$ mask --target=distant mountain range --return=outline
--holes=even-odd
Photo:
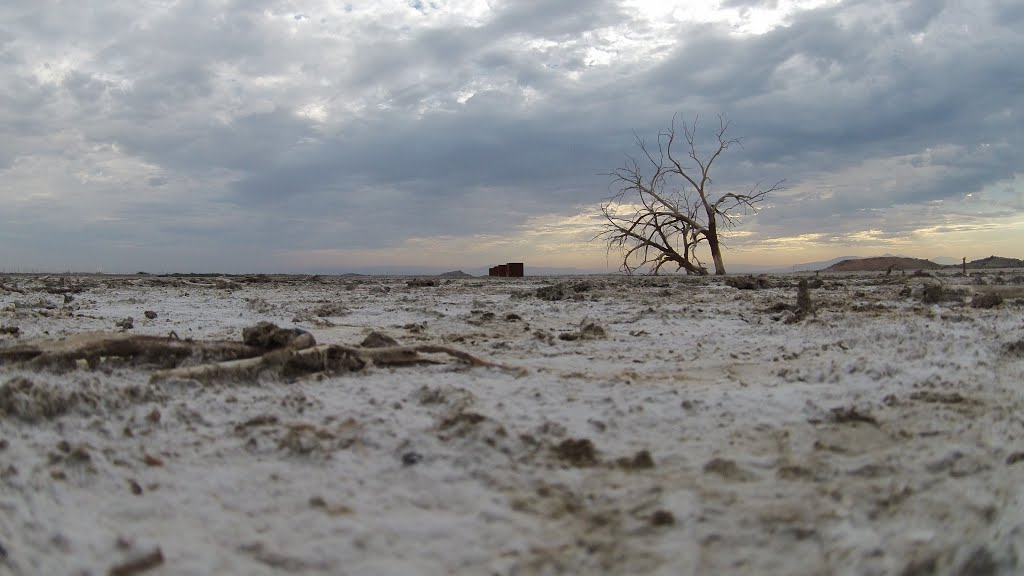
[[[833,264],[824,270],[834,272],[897,270],[921,270],[940,269],[941,265],[925,259],[891,256],[884,256],[842,260],[844,261]]]
[[[887,255],[880,257],[856,258],[845,259],[830,265],[823,270],[832,272],[855,271],[918,270],[929,270],[943,268],[959,268],[962,263],[941,264],[930,260]],[[1007,268],[1024,268],[1024,260],[1002,257],[991,256],[986,258],[969,262],[965,265],[969,270]]]
[[[983,269],[1006,268],[1019,268],[1024,267],[1024,260],[1012,258],[991,256],[981,259],[972,261],[967,263],[967,269]],[[954,263],[953,267],[957,266]]]

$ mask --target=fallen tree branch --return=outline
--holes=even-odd
[[[318,373],[330,375],[360,371],[371,365],[382,367],[393,367],[435,363],[437,362],[420,354],[446,354],[472,366],[495,368],[521,376],[526,373],[525,369],[491,362],[456,349],[441,345],[392,346],[371,348],[362,348],[332,344],[316,346],[299,350],[282,350],[270,352],[258,357],[157,371],[151,377],[152,381],[179,379],[191,379],[206,383],[225,378],[241,379],[254,378],[269,372],[285,378],[291,378]]]
[[[140,362],[165,366],[176,366],[190,358],[205,362],[254,357],[266,353],[267,349],[231,341],[204,341],[182,340],[175,337],[168,337],[104,333],[82,333],[59,340],[46,340],[26,343],[0,349],[0,364],[15,362],[30,362],[33,367],[55,366],[69,367],[79,360],[84,360],[92,367],[96,367],[103,358],[130,358]]]
[[[393,367],[440,363],[424,355],[445,354],[471,366],[495,368],[521,376],[526,370],[492,362],[444,345],[428,344],[401,346],[393,340],[382,346],[317,345],[312,335],[302,330],[281,328],[265,321],[243,330],[243,342],[181,340],[175,335],[166,337],[109,333],[84,333],[57,340],[41,340],[0,349],[0,365],[7,363],[26,363],[30,366],[72,369],[83,359],[93,369],[106,360],[116,358],[161,368],[152,374],[151,380],[190,379],[208,382],[223,378],[254,378],[269,373],[286,380],[317,373],[330,375],[363,370],[368,366]],[[188,361],[193,365],[181,366]]]

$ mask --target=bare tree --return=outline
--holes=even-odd
[[[621,269],[629,274],[644,270],[657,275],[665,265],[674,265],[690,274],[707,275],[708,271],[698,255],[703,244],[712,257],[716,275],[725,274],[720,229],[736,226],[738,216],[752,212],[769,194],[783,189],[781,181],[763,189],[760,182],[745,193],[728,192],[712,194],[710,172],[717,159],[733,145],[741,145],[740,139],[726,136],[731,124],[720,114],[715,136],[717,143],[704,159],[699,153],[696,139],[697,117],[690,126],[681,121],[683,143],[676,140],[679,135],[675,116],[669,129],[658,134],[656,146],[649,146],[637,135],[637,144],[641,152],[639,160],[630,155],[624,166],[607,175],[612,179],[609,188],[616,192],[601,205],[601,212],[606,221],[603,231],[595,237],[606,241],[609,251],[619,249],[623,258]]]

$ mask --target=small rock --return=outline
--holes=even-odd
[[[737,277],[727,277],[725,280],[725,284],[731,287],[741,290],[758,290],[768,288],[770,284],[766,276],[760,276],[756,277],[750,276],[739,276]]]
[[[580,329],[580,339],[586,340],[597,339],[603,339],[607,337],[607,334],[605,330],[602,326],[591,320],[584,320]]]
[[[164,557],[160,548],[158,547],[153,550],[111,567],[108,572],[108,576],[133,576],[148,571],[161,565],[164,563]]]
[[[832,422],[839,424],[857,422],[861,422],[878,426],[878,421],[869,413],[860,411],[857,407],[837,407],[830,410],[830,418]]]
[[[720,458],[714,458],[706,463],[703,468],[704,472],[710,474],[714,474],[726,479],[736,481],[743,481],[751,479],[751,475],[739,467],[736,462],[728,459]]]
[[[621,467],[629,470],[652,469],[656,466],[651,455],[648,450],[640,450],[631,458],[621,457],[618,462]]]
[[[416,452],[411,451],[403,454],[401,458],[403,466],[412,466],[422,461],[423,457],[422,455]]]
[[[997,563],[991,552],[985,546],[978,546],[970,555],[961,567],[959,573],[964,575],[979,576],[989,576],[997,574],[999,572]]]
[[[538,288],[534,294],[539,298],[548,301],[558,301],[566,298],[566,286],[562,282],[554,285]]]
[[[676,521],[674,516],[670,511],[664,510],[657,510],[651,517],[651,524],[654,526],[670,526],[675,525]]]
[[[590,466],[597,463],[596,451],[592,442],[588,439],[570,439],[562,440],[554,449],[555,453],[558,457],[574,466],[581,467]]]
[[[298,328],[281,328],[270,322],[262,321],[254,325],[243,329],[243,342],[248,345],[268,349],[290,348],[299,349],[315,346],[315,340],[310,333]]]
[[[399,345],[399,341],[388,335],[380,332],[374,331],[367,335],[360,344],[361,347],[366,348],[381,348],[397,346]]]
[[[987,292],[973,298],[971,304],[973,308],[987,309],[996,307],[1003,302],[1003,298],[996,292]]]
[[[119,328],[123,330],[128,330],[133,329],[133,325],[134,319],[131,317],[127,317],[121,320],[120,320],[115,323],[115,327]]]
[[[156,319],[158,316],[157,312],[150,310],[145,310],[144,313],[145,318],[152,320],[152,319]]]
[[[944,298],[945,295],[942,286],[938,284],[930,284],[924,287],[921,297],[922,303],[927,304],[935,304],[941,302]]]

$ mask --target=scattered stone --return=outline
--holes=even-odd
[[[417,288],[422,287],[434,287],[438,286],[438,281],[434,279],[424,278],[418,278],[407,281],[406,284],[409,287]]]
[[[900,573],[900,576],[932,576],[938,572],[938,558],[933,555],[924,558],[915,560],[906,565]]]
[[[725,284],[731,287],[741,290],[758,290],[770,287],[770,282],[766,276],[737,276],[735,277],[726,277]]]
[[[676,524],[676,520],[672,512],[665,510],[657,510],[651,517],[651,524],[658,527],[671,526]]]
[[[1024,337],[1016,342],[1008,343],[1003,346],[1003,351],[1006,355],[1015,356],[1024,356]]]
[[[600,325],[594,321],[585,319],[581,324],[580,331],[580,339],[584,340],[599,339],[603,339],[607,337],[606,330]]]
[[[164,465],[164,463],[162,459],[158,457],[145,452],[144,452],[142,457],[142,461],[146,466],[153,467],[160,467]]]
[[[152,320],[152,319],[156,319],[158,316],[157,312],[150,310],[145,310],[144,313],[145,318]]]
[[[708,474],[714,474],[729,480],[742,481],[750,479],[750,474],[740,468],[736,462],[728,459],[720,458],[716,457],[706,463],[703,468],[704,472]]]
[[[992,553],[985,546],[978,546],[961,566],[958,573],[963,575],[978,576],[992,576],[999,573],[998,565]]]
[[[944,291],[942,286],[938,284],[929,284],[924,287],[921,296],[922,303],[927,304],[936,304],[942,301],[945,296]]]
[[[993,308],[1002,304],[1003,300],[1002,296],[995,292],[987,292],[973,298],[971,304],[972,308],[987,309]]]
[[[399,346],[399,342],[391,336],[377,331],[374,331],[367,335],[360,344],[361,347],[366,348],[382,348],[395,346]]]
[[[586,319],[581,322],[580,328],[578,332],[563,333],[558,336],[559,339],[567,341],[604,339],[608,337],[605,329],[594,321],[589,319]]]
[[[78,395],[74,393],[65,393],[60,390],[49,385],[38,384],[24,377],[15,377],[0,386],[0,414],[17,418],[24,421],[32,423],[42,420],[49,420],[60,416],[66,413],[78,403],[79,399]]]
[[[624,457],[620,458],[617,462],[620,467],[629,470],[653,469],[655,466],[652,456],[648,450],[640,450],[632,458]]]
[[[554,285],[538,288],[535,293],[538,298],[547,301],[558,301],[566,298],[566,285],[563,283],[559,283]]]
[[[119,328],[123,330],[128,330],[133,329],[133,325],[134,319],[131,317],[127,317],[121,320],[120,320],[115,323],[115,327]]]
[[[522,321],[522,317],[520,315],[513,313],[509,313],[503,318],[508,322],[513,322]]]
[[[472,427],[486,420],[486,417],[478,413],[465,411],[461,411],[442,420],[438,426],[439,430],[446,430],[458,427]]]
[[[21,329],[17,326],[0,326],[0,334],[8,334],[18,338]]]
[[[326,448],[325,443],[334,439],[334,435],[330,431],[317,428],[309,424],[297,424],[290,427],[285,435],[279,442],[279,447],[297,455],[307,455],[317,451],[321,451]]]
[[[924,402],[946,404],[958,404],[967,402],[967,398],[956,392],[946,393],[926,390],[914,392],[909,395],[910,399]]]
[[[248,428],[265,426],[277,424],[279,422],[279,418],[275,415],[269,414],[262,414],[249,419],[235,426],[235,432],[241,432]]]
[[[830,410],[830,420],[835,423],[846,423],[859,422],[871,424],[877,426],[879,422],[872,415],[862,412],[855,407],[837,407]]]
[[[338,317],[350,314],[350,310],[343,305],[336,303],[327,303],[316,307],[311,310],[312,314],[322,318],[331,317]]]
[[[562,441],[554,448],[555,453],[558,458],[576,467],[583,467],[595,465],[597,462],[596,450],[592,442],[588,439],[574,439],[570,438]]]
[[[150,570],[163,564],[165,560],[161,549],[158,547],[153,550],[111,567],[108,572],[108,576],[134,576]]]
[[[302,349],[315,346],[315,338],[308,332],[298,328],[281,328],[270,322],[262,321],[255,325],[244,328],[242,334],[244,344],[269,350],[283,348]]]
[[[417,323],[408,323],[402,326],[402,328],[416,334],[424,332],[427,328],[427,322],[419,322]]]
[[[470,317],[467,321],[467,323],[479,326],[490,322],[494,320],[496,316],[495,312],[480,310],[471,310]]]
[[[1007,457],[1006,462],[1007,465],[1013,465],[1018,463],[1024,461],[1024,452],[1014,452]]]
[[[414,451],[410,451],[403,454],[401,458],[403,466],[412,466],[422,461],[423,457],[422,455]]]

